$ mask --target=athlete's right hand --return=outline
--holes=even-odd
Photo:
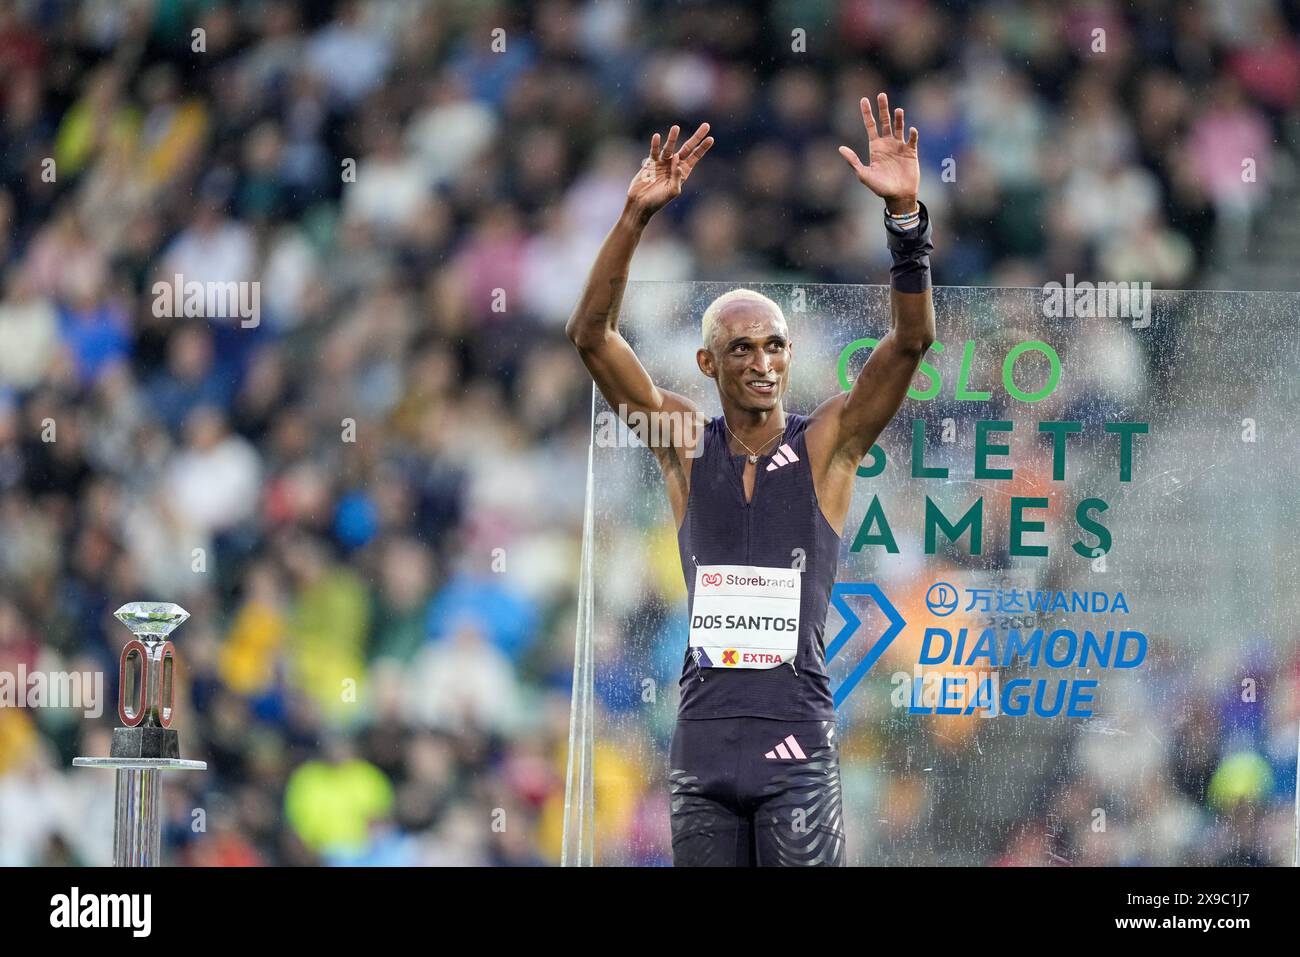
[[[680,193],[683,184],[698,162],[714,143],[714,138],[706,136],[710,124],[702,123],[696,131],[679,149],[675,149],[680,129],[677,125],[671,127],[666,142],[662,142],[659,132],[653,135],[649,153],[629,187],[627,200],[646,220]]]

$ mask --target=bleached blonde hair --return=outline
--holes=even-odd
[[[783,323],[786,321],[783,312],[778,304],[768,297],[756,291],[744,288],[737,288],[724,293],[713,300],[706,309],[702,317],[701,324],[702,341],[706,349],[711,348],[712,339],[715,333],[719,315],[726,306],[739,300],[754,301],[766,304],[780,317]]]

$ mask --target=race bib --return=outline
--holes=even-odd
[[[693,604],[690,619],[689,644],[699,666],[713,668],[771,668],[794,660],[797,651],[800,619],[801,573],[798,569],[735,565],[697,565]]]

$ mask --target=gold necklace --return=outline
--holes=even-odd
[[[757,451],[752,449],[737,436],[729,427],[724,416],[723,417],[724,427],[730,436],[736,440],[749,453],[747,457],[749,463],[753,464],[757,462],[762,449],[766,447],[774,439],[784,434],[785,428],[784,426],[770,438],[761,445]]]

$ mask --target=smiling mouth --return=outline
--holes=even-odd
[[[746,383],[747,387],[759,394],[764,395],[771,395],[775,394],[777,382],[769,380],[754,380]]]

